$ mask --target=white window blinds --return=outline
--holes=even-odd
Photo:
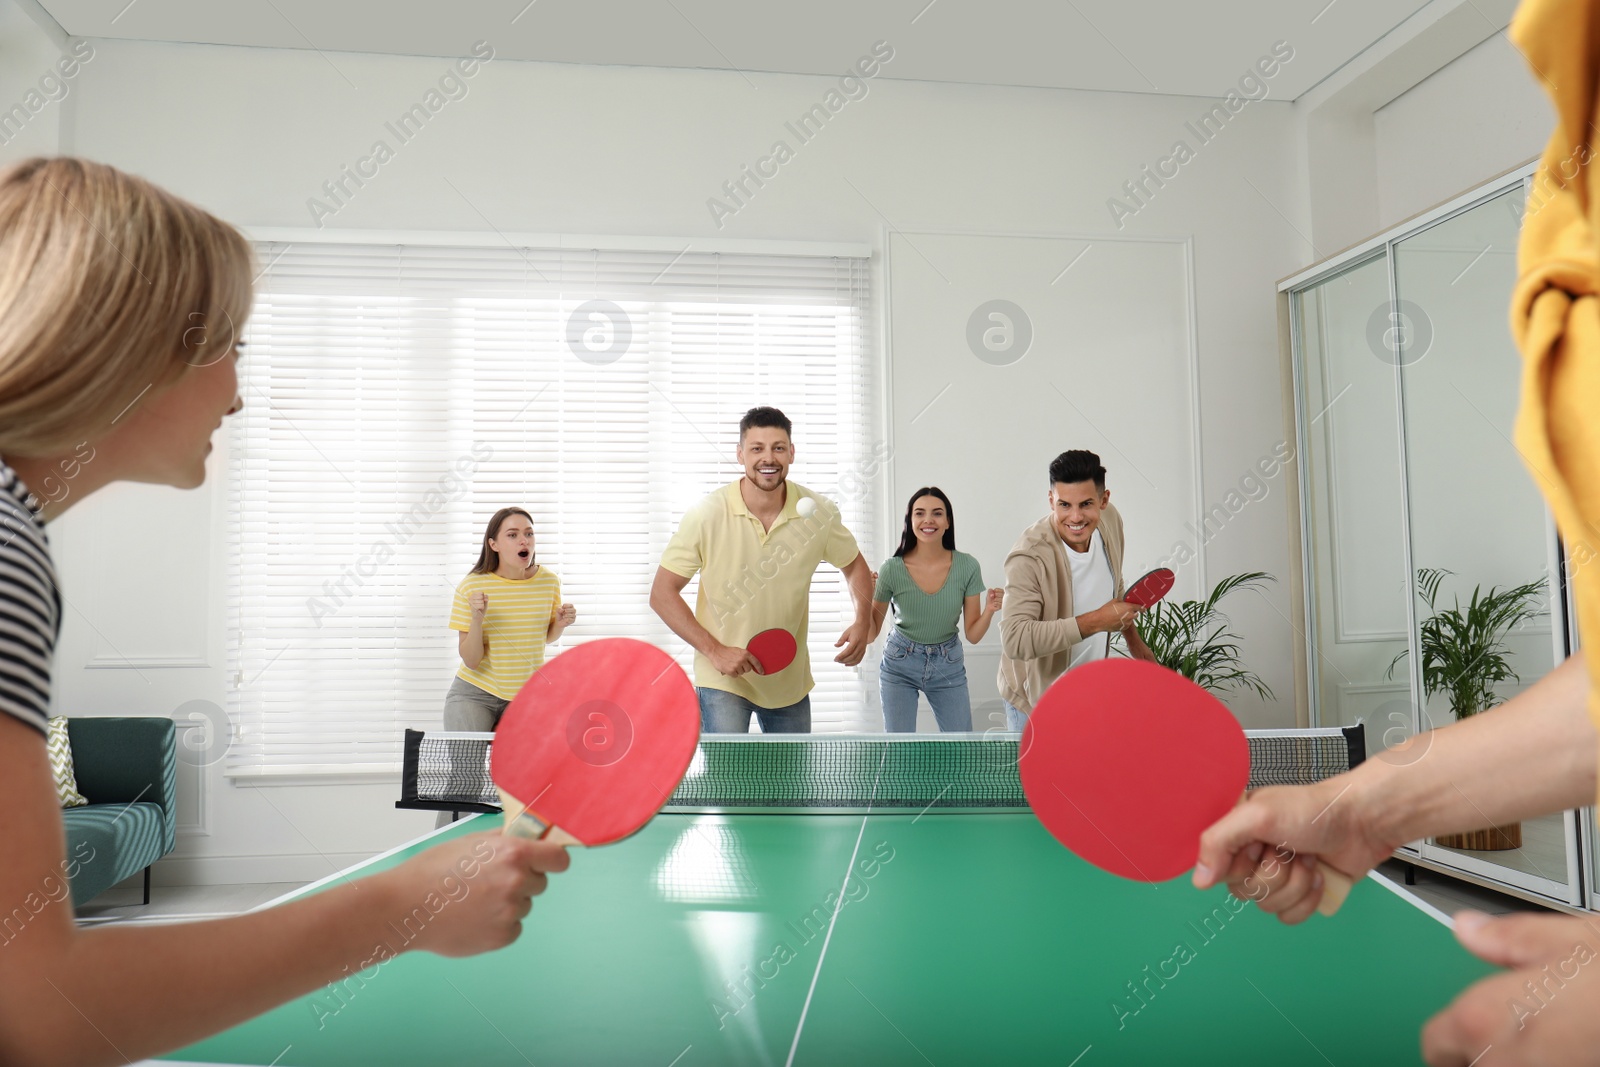
[[[882,460],[874,363],[868,351],[868,260],[848,257],[334,244],[259,244],[261,274],[240,372],[244,411],[232,420],[229,482],[231,714],[237,731],[228,767],[236,775],[341,774],[397,769],[402,729],[440,726],[443,696],[459,663],[448,617],[454,588],[474,562],[485,523],[499,506],[522,505],[533,514],[539,559],[556,573],[580,620],[549,653],[597,637],[632,636],[660,644],[691,670],[692,654],[648,608],[648,591],[663,548],[686,507],[739,474],[733,457],[739,416],[754,404],[775,404],[794,421],[798,460],[791,477],[835,499],[871,562],[877,562],[871,498]],[[823,565],[812,585],[813,728],[822,731],[868,727],[861,676],[832,662],[834,641],[853,613],[839,572]]]

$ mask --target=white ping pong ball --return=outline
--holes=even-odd
[[[817,506],[815,500],[810,497],[801,497],[796,504],[796,511],[803,517],[810,517],[816,510]]]

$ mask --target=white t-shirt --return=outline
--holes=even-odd
[[[1078,615],[1097,608],[1112,600],[1114,585],[1100,530],[1092,532],[1089,550],[1079,553],[1063,542],[1063,549],[1069,561],[1072,585],[1072,598],[1075,611]],[[1069,670],[1108,656],[1110,633],[1092,635],[1073,647]]]

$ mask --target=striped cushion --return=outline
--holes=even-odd
[[[89,804],[89,800],[78,791],[66,717],[54,717],[48,720],[47,751],[56,786],[59,802],[63,808],[77,807]]]

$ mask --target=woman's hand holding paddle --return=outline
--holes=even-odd
[[[567,870],[571,858],[562,845],[489,832],[469,835],[441,844],[370,880],[388,894],[388,907],[394,914],[390,927],[405,941],[389,944],[394,953],[420,948],[444,956],[460,957],[498,949],[515,942],[532,907],[532,898],[546,890],[548,874]]]

